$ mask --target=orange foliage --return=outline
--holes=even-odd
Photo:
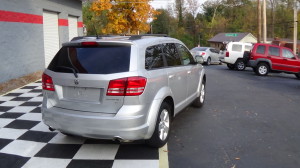
[[[160,13],[154,9],[149,3],[150,0],[116,0],[114,4],[111,0],[98,0],[92,3],[91,10],[94,11],[99,16],[103,11],[106,11],[106,15],[108,20],[106,27],[101,31],[105,34],[136,34],[139,32],[147,32],[151,29],[147,22],[149,18],[156,19],[155,16]]]

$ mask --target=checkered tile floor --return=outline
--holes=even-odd
[[[118,144],[111,141],[98,140],[66,136],[58,132],[51,132],[41,121],[41,112],[40,108],[42,103],[42,93],[41,82],[36,82],[2,96],[0,96],[0,168],[16,168],[20,167],[31,168],[58,168],[63,167],[74,168],[78,167],[117,168],[134,168],[159,167],[159,158],[158,149],[150,148],[143,144]]]

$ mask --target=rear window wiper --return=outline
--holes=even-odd
[[[76,78],[78,78],[78,75],[75,69],[70,67],[62,66],[57,66],[56,68],[64,69],[71,70]]]

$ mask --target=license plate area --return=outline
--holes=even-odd
[[[79,87],[63,87],[63,98],[68,100],[72,100],[92,102],[100,102],[101,89],[97,88],[93,88]]]

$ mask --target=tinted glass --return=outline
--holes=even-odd
[[[160,45],[156,45],[154,46],[149,47],[146,49],[145,62],[145,69],[153,69],[163,67],[164,65],[162,50],[162,46]]]
[[[242,50],[242,45],[234,44],[232,46],[232,51],[234,51],[241,52]]]
[[[261,54],[265,54],[266,47],[262,45],[259,45],[257,48],[256,53]]]
[[[130,54],[131,46],[102,46],[100,47],[65,47],[61,48],[52,61],[47,69],[57,72],[72,73],[74,69],[77,73],[92,74],[109,74],[114,73],[125,72],[129,71]]]
[[[163,45],[163,52],[165,56],[167,63],[168,66],[174,66],[181,65],[181,60],[177,50],[175,46],[175,44],[171,43],[166,43],[161,45]]]
[[[269,51],[268,54],[274,56],[280,56],[280,49],[277,47],[269,47]]]
[[[191,50],[193,51],[204,51],[208,48],[206,47],[196,47]]]
[[[178,49],[178,51],[181,57],[182,63],[183,65],[194,64],[195,62],[193,57],[189,51],[186,47],[180,44],[176,44],[176,45]]]
[[[283,57],[292,59],[296,59],[295,58],[294,54],[290,51],[286,49],[281,50],[283,51]]]

